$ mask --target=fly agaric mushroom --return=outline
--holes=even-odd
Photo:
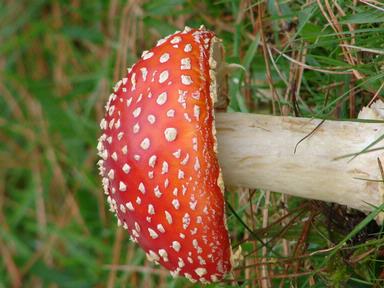
[[[100,166],[104,186],[112,211],[116,213],[119,221],[146,252],[149,259],[155,260],[168,269],[175,275],[182,275],[193,281],[210,282],[220,280],[231,268],[230,256],[231,252],[229,239],[225,221],[223,189],[219,165],[216,155],[216,146],[213,121],[213,95],[215,88],[214,76],[210,77],[210,56],[217,40],[211,31],[187,29],[158,42],[157,46],[149,51],[144,52],[141,58],[129,71],[127,77],[117,83],[106,107],[107,113],[100,125],[104,132],[100,139],[99,148],[101,157]]]
[[[224,189],[219,162],[223,171],[225,182],[231,185],[268,189],[294,195],[344,204],[364,211],[382,203],[384,190],[377,163],[384,157],[376,142],[369,153],[363,153],[351,161],[344,158],[337,160],[337,156],[359,152],[384,133],[383,124],[327,121],[319,128],[319,120],[301,118],[266,116],[237,113],[216,113],[216,120],[218,139],[218,159],[214,118],[214,104],[222,89],[224,53],[220,40],[209,30],[187,28],[159,41],[153,49],[144,52],[140,60],[129,69],[127,76],[117,83],[106,106],[106,114],[100,125],[103,133],[99,140],[98,148],[100,157],[99,166],[111,211],[116,214],[119,225],[128,230],[132,240],[136,242],[146,251],[148,258],[159,263],[176,275],[184,276],[192,281],[213,282],[221,280],[232,268],[232,255],[225,218],[223,193]],[[376,103],[374,108],[367,110],[362,114],[383,115],[381,103]],[[297,143],[308,135],[312,135],[301,143],[293,153]]]

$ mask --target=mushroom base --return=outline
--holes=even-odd
[[[384,189],[383,178],[380,171],[380,165],[384,167],[384,140],[378,141],[384,134],[384,123],[341,121],[322,120],[305,118],[283,117],[238,113],[216,113],[216,124],[218,143],[218,154],[226,186],[230,185],[264,189],[301,197],[337,203],[366,212],[383,203],[384,197]],[[383,114],[384,103],[380,101],[362,111],[359,118],[366,119],[384,119]],[[355,154],[364,151],[369,147],[369,151],[358,155]]]

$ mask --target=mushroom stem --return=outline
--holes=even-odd
[[[229,185],[263,189],[285,193],[291,195],[337,203],[366,212],[383,203],[384,197],[384,188],[382,170],[384,163],[384,140],[380,139],[384,134],[384,124],[378,122],[374,123],[345,121],[335,121],[303,118],[285,117],[238,113],[216,113],[216,124],[218,143],[218,154],[223,174],[225,184]],[[380,101],[375,103],[371,108],[366,108],[360,113],[359,118],[364,119],[384,119],[384,103]],[[369,146],[369,152],[355,156],[359,152],[363,151]],[[379,139],[378,143],[371,145]]]

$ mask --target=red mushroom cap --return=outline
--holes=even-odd
[[[159,41],[156,47],[143,53],[142,57],[128,72],[127,76],[117,83],[106,106],[106,114],[100,125],[103,133],[99,140],[98,150],[102,159],[99,163],[104,188],[112,212],[116,213],[120,225],[127,229],[133,239],[146,251],[148,258],[159,263],[171,271],[172,275],[183,275],[192,281],[213,282],[220,280],[231,270],[231,249],[225,219],[223,187],[216,151],[213,104],[216,87],[214,72],[216,61],[212,58],[214,47],[220,42],[213,33],[202,28],[194,29],[187,28],[182,32],[178,32]]]

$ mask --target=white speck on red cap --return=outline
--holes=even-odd
[[[135,118],[136,118],[140,115],[141,111],[141,107],[137,107],[132,113]]]
[[[166,103],[167,99],[167,92],[164,92],[160,94],[157,99],[156,102],[158,105],[162,105]]]
[[[181,248],[181,246],[179,242],[177,241],[173,241],[172,244],[172,248],[177,252],[179,252]]]
[[[161,72],[159,76],[159,83],[161,84],[165,82],[168,78],[169,77],[169,73],[166,69],[165,71]]]
[[[185,265],[185,264],[182,258],[179,257],[178,260],[178,266],[179,268],[183,268]]]
[[[167,219],[168,224],[172,224],[173,222],[173,220],[171,214],[167,211],[165,211],[166,221]]]
[[[142,57],[143,60],[146,60],[151,58],[154,54],[153,52],[144,51]]]
[[[182,220],[183,224],[183,228],[186,229],[189,227],[191,219],[190,220],[190,216],[187,212],[183,217]]]
[[[168,127],[170,128],[166,128],[164,132],[165,138],[168,142],[172,142],[175,141],[175,140],[177,136],[177,132],[176,128],[172,127]]]
[[[126,100],[126,106],[129,107],[130,107],[132,101],[132,97]]]
[[[154,167],[156,163],[157,157],[156,155],[152,155],[149,159],[148,163],[150,167],[154,168]]]
[[[115,161],[119,160],[118,159],[117,153],[115,152],[113,152],[111,156],[111,158]]]
[[[126,213],[126,210],[124,205],[122,204],[120,204],[120,208],[119,206],[121,212],[124,213]]]
[[[162,257],[165,262],[168,262],[168,255],[165,249],[159,249],[159,253],[160,257]]]
[[[166,114],[168,116],[166,117],[173,118],[175,115],[175,110],[173,109],[169,109]]]
[[[180,207],[180,204],[178,200],[177,199],[173,199],[175,200],[172,200],[172,204],[177,211]]]
[[[147,119],[150,124],[154,124],[156,120],[156,117],[154,115],[150,114],[151,115],[148,115]]]
[[[138,190],[143,194],[145,194],[146,190],[144,184],[141,182],[138,187]]]
[[[186,44],[184,48],[184,52],[191,52],[192,50],[192,45],[190,44]]]
[[[169,53],[165,53],[161,55],[159,60],[161,64],[162,63],[166,63],[169,59],[170,57]]]
[[[142,76],[143,81],[146,81],[146,76],[147,78],[148,71],[146,67],[144,67],[140,68],[140,69]]]
[[[168,164],[165,160],[162,164],[162,169],[161,174],[166,174],[168,171]]]
[[[120,181],[119,184],[119,190],[123,192],[126,191],[127,186],[126,185],[123,181]]]
[[[160,258],[154,251],[150,250],[149,251],[147,254],[147,259],[152,262],[154,261],[158,261]]]
[[[181,154],[181,149],[178,149],[176,152],[172,153],[174,157],[177,157],[175,158],[179,159]]]
[[[181,61],[181,65],[180,69],[183,70],[190,70],[191,68],[191,63],[190,58],[182,58]]]
[[[136,123],[133,127],[133,133],[136,134],[140,131],[140,127],[138,123]]]
[[[136,161],[139,161],[141,159],[140,155],[136,154],[134,154],[133,157]]]
[[[134,208],[131,202],[127,202],[126,205],[126,206],[130,211],[134,211]]]
[[[158,224],[157,227],[158,231],[162,233],[165,233],[165,230],[162,224]]]
[[[148,229],[149,234],[152,239],[155,239],[159,237],[158,235],[153,229],[149,228]]]
[[[126,174],[128,174],[130,171],[131,167],[126,163],[125,163],[122,168],[123,172]]]
[[[151,204],[149,204],[148,207],[148,214],[153,215],[155,214],[154,206]]]
[[[187,85],[191,85],[193,83],[192,78],[188,75],[181,75],[181,80],[182,84]]]
[[[112,180],[114,179],[114,170],[112,169],[108,172],[107,176]]]
[[[207,272],[208,271],[204,268],[198,267],[200,268],[196,268],[195,270],[196,274],[197,274],[201,277],[205,275]]]
[[[103,118],[100,123],[100,127],[103,131],[104,130],[107,128],[107,121]]]
[[[154,189],[154,193],[157,198],[160,198],[162,194],[159,188],[159,186],[156,186]]]
[[[144,150],[148,150],[150,146],[150,140],[148,138],[144,138],[140,144],[140,147]]]

